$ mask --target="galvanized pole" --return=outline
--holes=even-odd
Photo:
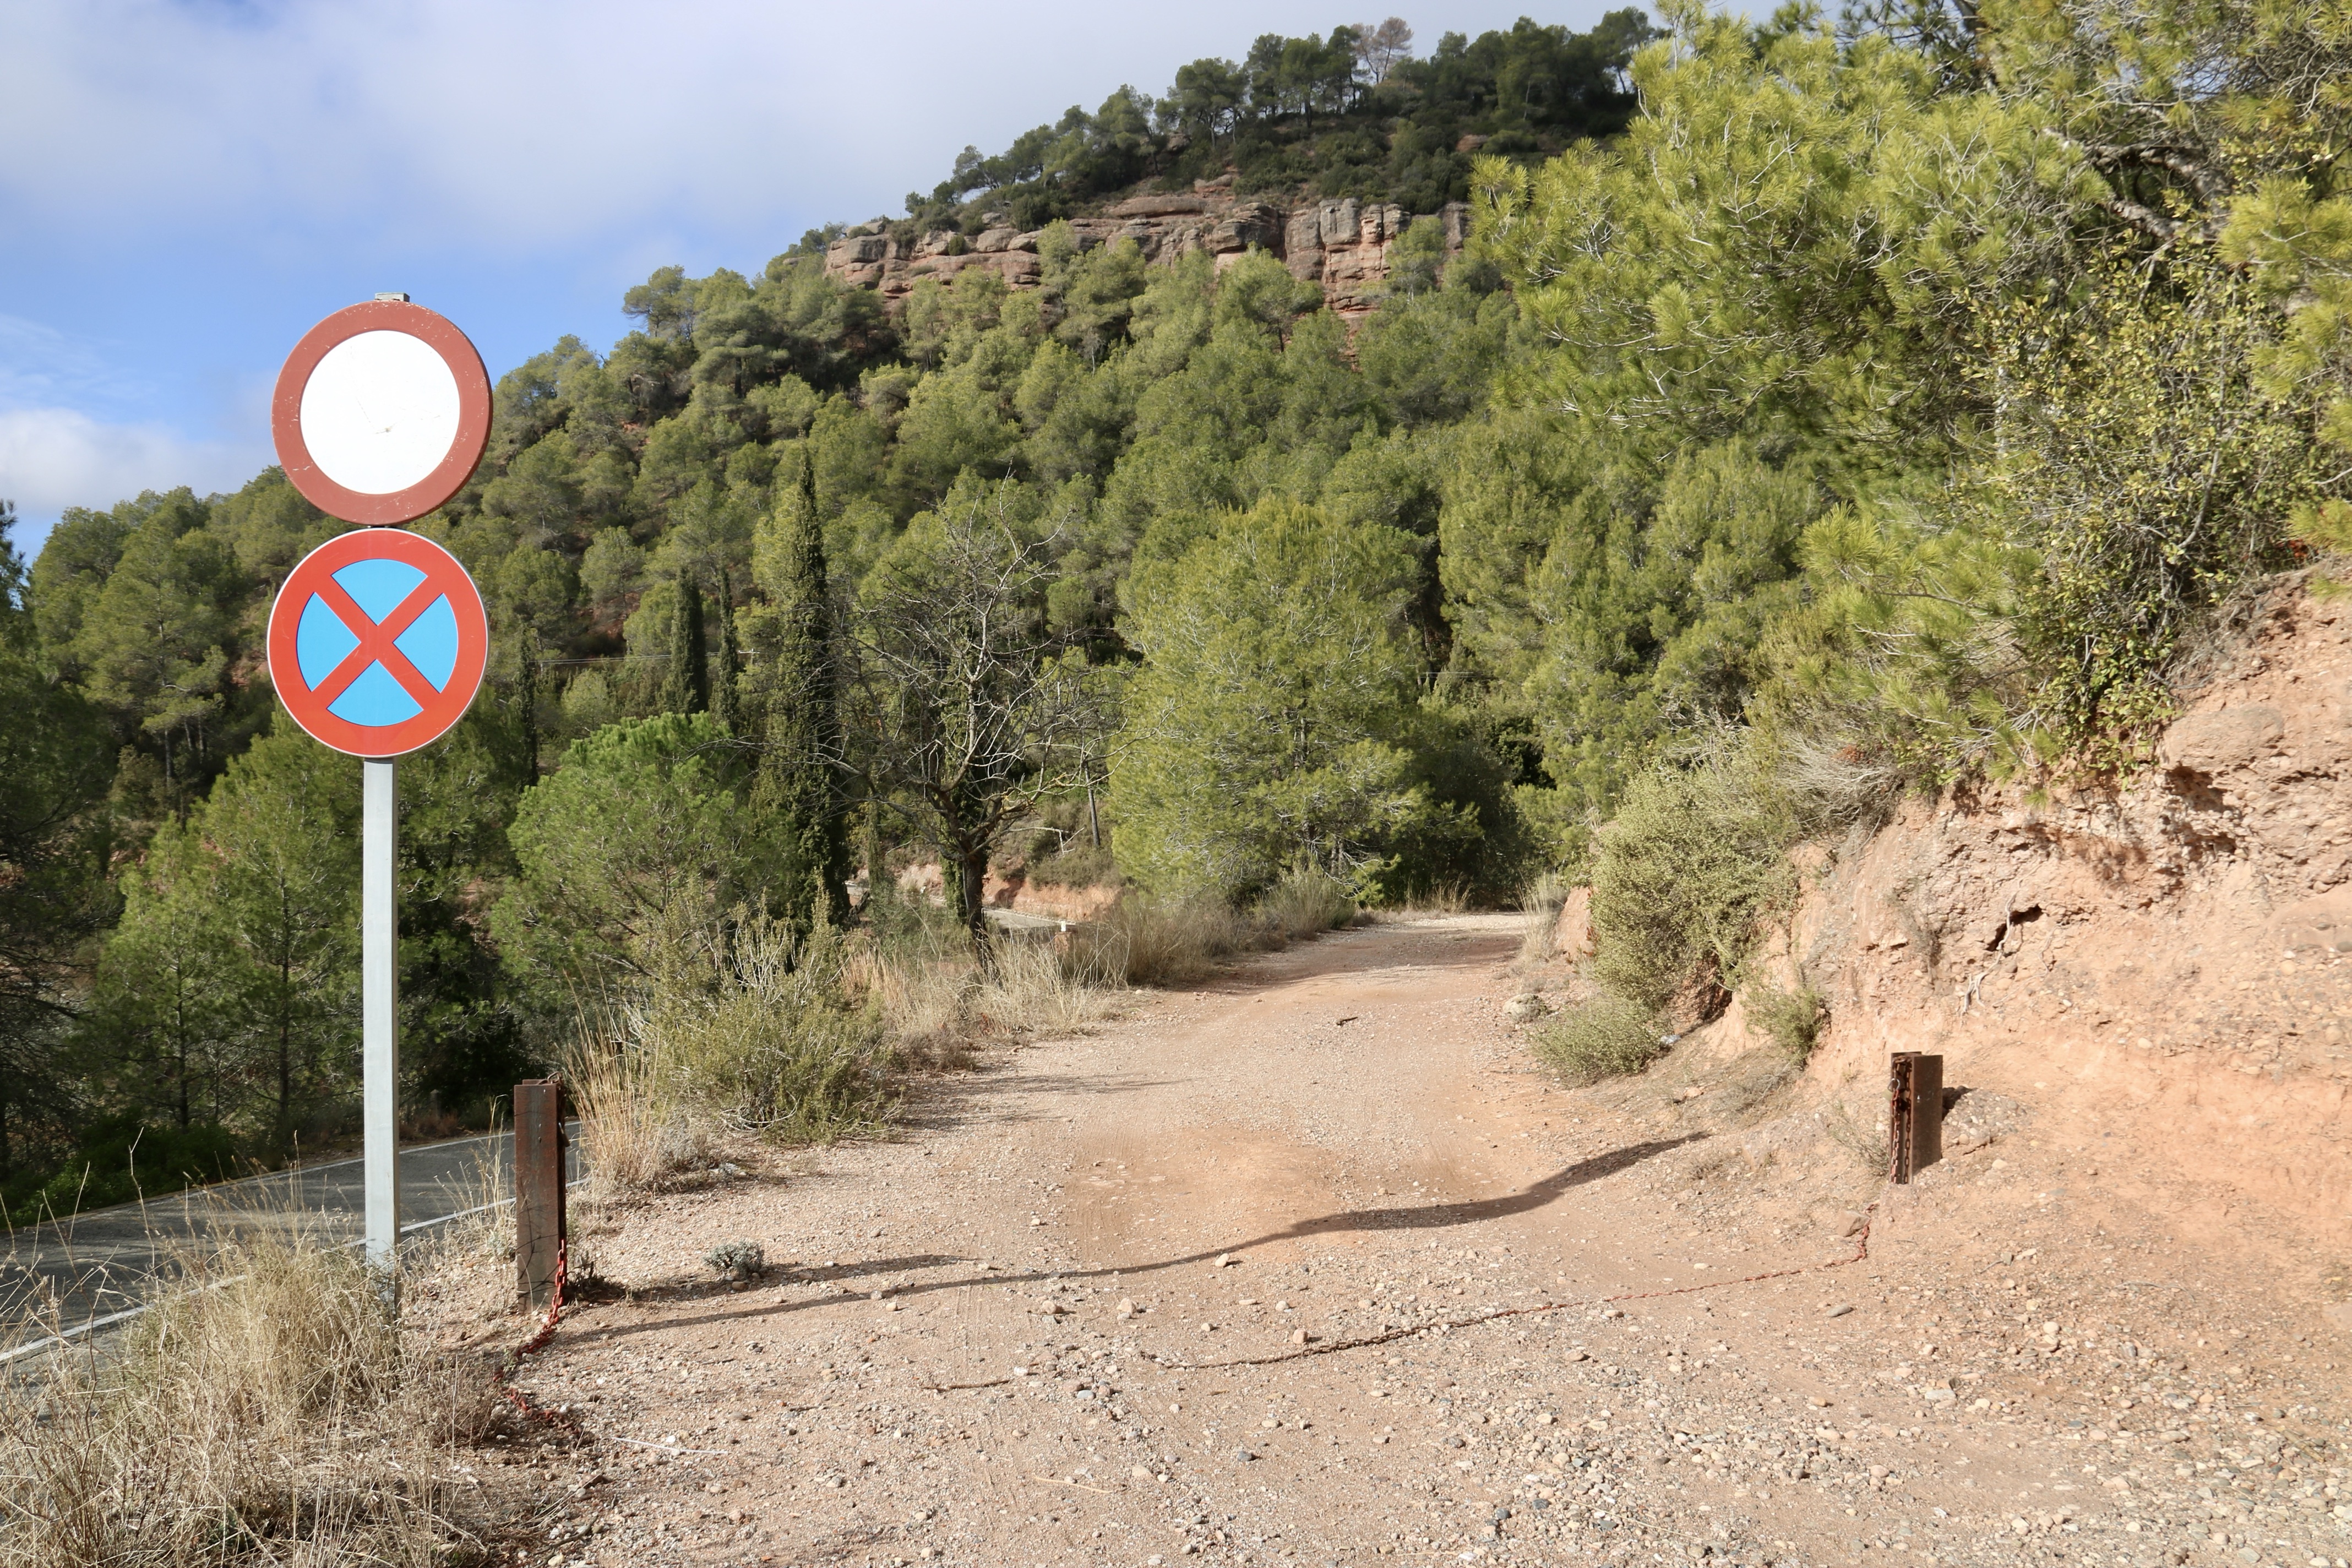
[[[388,1305],[397,1308],[397,1247],[400,1226],[398,1191],[398,1089],[396,847],[398,808],[394,760],[362,759],[363,783],[362,924],[365,1256]]]

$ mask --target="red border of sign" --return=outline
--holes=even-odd
[[[289,480],[307,499],[331,517],[367,526],[396,525],[425,516],[453,497],[473,474],[486,447],[492,413],[491,389],[482,360],[469,340],[448,320],[424,307],[402,300],[377,300],[347,307],[319,322],[298,342],[281,370],[272,399],[272,429],[277,453]],[[303,392],[319,362],[338,344],[363,332],[388,329],[423,340],[441,356],[456,378],[459,399],[457,429],[450,449],[439,465],[421,481],[395,493],[370,494],[349,489],[328,478],[315,464],[302,437],[299,417]]]
[[[336,536],[311,552],[289,574],[273,604],[268,624],[268,661],[273,684],[289,717],[310,736],[338,752],[370,758],[395,757],[430,743],[457,723],[478,692],[487,664],[488,627],[479,592],[461,563],[436,542],[400,529],[363,529]],[[329,712],[303,680],[294,646],[300,616],[321,578],[357,560],[389,557],[415,566],[448,595],[458,626],[458,653],[448,684],[423,712],[395,726],[356,726]]]

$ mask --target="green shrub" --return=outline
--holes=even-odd
[[[1025,866],[1026,879],[1033,885],[1076,888],[1116,886],[1120,879],[1109,848],[1083,846],[1074,842],[1067,848],[1030,859]]]
[[[1628,999],[1603,992],[1584,1003],[1564,1009],[1558,1020],[1537,1036],[1538,1053],[1569,1082],[1578,1084],[1639,1072],[1664,1052],[1662,1026],[1654,1013]]]
[[[845,1000],[845,946],[837,930],[821,919],[805,939],[796,940],[786,921],[754,915],[739,921],[718,952],[693,953],[657,974],[643,1007],[646,1037],[658,1044],[686,1110],[728,1127],[791,1141],[827,1140],[872,1126],[887,1109],[887,1053],[879,1019],[871,1009],[853,1008]]]
[[[1743,997],[1749,1018],[1793,1059],[1801,1063],[1808,1058],[1828,1014],[1823,996],[1808,986],[1790,993],[1759,987]]]
[[[1784,853],[1797,835],[1793,817],[1760,767],[1753,745],[1737,751],[1724,746],[1687,765],[1662,765],[1634,780],[1614,822],[1600,834],[1591,903],[1596,939],[1594,977],[1603,990],[1653,1013],[1662,1009],[1695,981],[1731,984],[1763,916],[1792,895],[1795,884]]]
[[[491,911],[490,925],[509,966],[551,993],[639,981],[656,964],[675,926],[716,926],[733,904],[751,901],[777,878],[777,853],[760,815],[742,803],[742,754],[708,713],[665,714],[608,725],[566,750],[562,767],[523,793],[509,836],[520,873]]]
[[[84,1130],[74,1155],[43,1184],[32,1186],[38,1177],[8,1191],[5,1219],[9,1225],[29,1225],[51,1218],[181,1191],[186,1187],[226,1180],[236,1174],[237,1147],[229,1131],[216,1124],[198,1123],[186,1127],[145,1125],[135,1112],[109,1118]]]

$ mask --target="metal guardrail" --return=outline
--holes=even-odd
[[[97,1315],[25,1344],[0,1351],[0,1367],[130,1321],[150,1310],[157,1303],[144,1300],[132,1306]],[[208,1198],[216,1201],[240,1188],[299,1183],[304,1178],[362,1163],[358,1157],[239,1178],[168,1195],[185,1204]],[[512,1196],[402,1225],[399,1232],[404,1237],[470,1216],[510,1206],[516,1200]],[[25,1228],[35,1235],[53,1228],[69,1231],[74,1225],[134,1210],[146,1211],[150,1205],[144,1201],[90,1211]],[[507,1135],[494,1132],[402,1152],[406,1155],[464,1142],[489,1142],[488,1161],[503,1161],[505,1156],[494,1142]],[[251,1210],[255,1214],[357,1213],[322,1208],[315,1211],[298,1206],[280,1210]],[[198,1289],[213,1289],[237,1282],[242,1275],[201,1285]],[[364,1237],[336,1243],[338,1250],[364,1247]],[[566,1188],[581,1185],[585,1173],[568,1176]],[[567,1136],[576,1131],[577,1121],[565,1124]],[[152,1237],[158,1233],[152,1226],[143,1233]],[[147,1279],[152,1286],[159,1278],[151,1272]],[[574,1150],[579,1146],[575,1138],[568,1140]]]

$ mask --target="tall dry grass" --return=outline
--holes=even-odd
[[[1138,985],[1164,986],[1189,984],[1213,972],[1223,959],[1251,949],[1255,933],[1248,917],[1219,900],[1171,900],[1131,892],[1096,923],[1119,955],[1123,980]]]
[[[1131,984],[1180,985],[1203,977],[1226,959],[1248,952],[1272,950],[1346,925],[1357,918],[1360,908],[1346,883],[1314,870],[1290,873],[1245,910],[1216,899],[1163,900],[1131,892],[1097,924],[1124,953],[1124,979]]]
[[[1555,872],[1545,872],[1530,879],[1521,889],[1517,902],[1527,920],[1521,945],[1512,968],[1523,972],[1542,967],[1558,955],[1557,937],[1559,915],[1570,890],[1567,879]]]
[[[146,1314],[116,1334],[80,1342],[0,1383],[0,1568],[192,1568],[248,1563],[435,1563],[463,1535],[443,1447],[478,1436],[489,1415],[481,1369],[432,1364],[401,1335],[354,1252],[282,1226],[177,1258],[178,1277]]]
[[[578,1122],[581,1151],[587,1172],[587,1195],[592,1201],[607,1202],[662,1188],[679,1173],[704,1162],[708,1135],[689,1119],[660,1034],[649,1026],[642,1010],[625,1002],[601,1020],[584,1020],[563,1056],[562,1069]]]
[[[744,915],[724,931],[693,932],[665,950],[651,977],[582,1024],[563,1065],[580,1118],[591,1201],[612,1201],[659,1188],[708,1163],[712,1139],[726,1134],[753,1134],[781,1142],[823,1142],[871,1128],[888,1112],[887,1044],[877,1011],[863,1003],[852,949],[837,930],[822,922],[806,938],[763,916]]]
[[[869,946],[856,967],[860,984],[876,1003],[900,1051],[914,1060],[940,1067],[964,1066],[978,1037],[1049,1036],[1077,1034],[1115,1014],[1127,984],[1126,942],[1118,930],[1100,923],[1073,926],[1068,931],[998,933],[988,969],[978,963],[962,931],[906,934]]]

